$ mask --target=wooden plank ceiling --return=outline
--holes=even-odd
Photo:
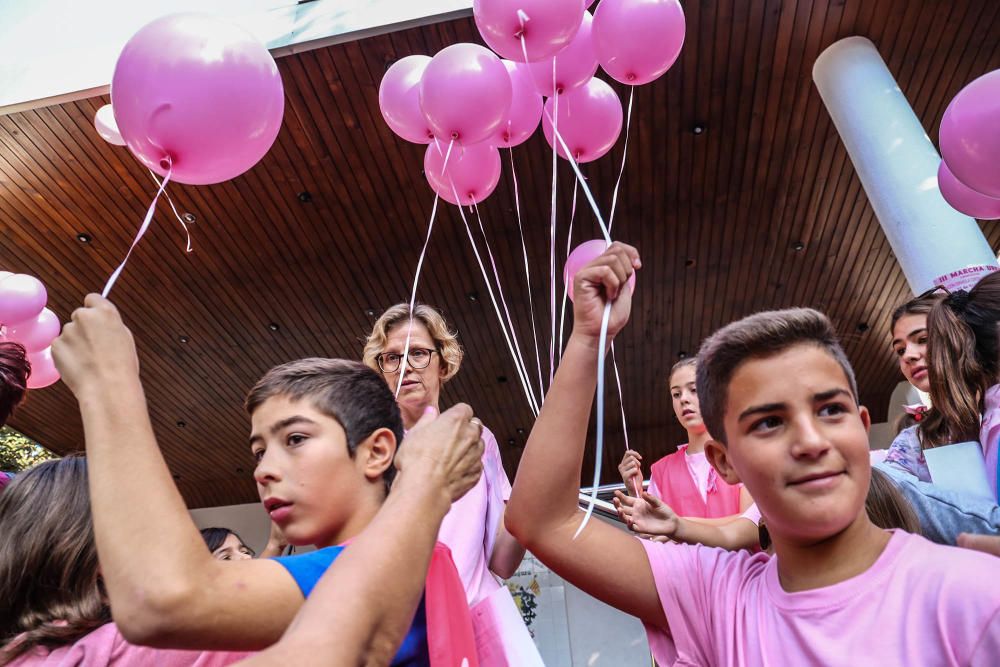
[[[891,390],[900,379],[888,349],[888,315],[908,289],[810,77],[818,52],[839,38],[863,34],[874,41],[933,139],[948,100],[970,79],[1000,66],[1000,4],[994,0],[708,0],[684,2],[689,32],[680,60],[660,82],[636,90],[631,143],[613,235],[638,246],[644,257],[632,321],[617,345],[631,445],[651,460],[683,442],[664,383],[667,368],[718,326],[760,309],[809,304],[829,312],[843,335],[867,404],[882,421]],[[422,176],[422,149],[397,139],[380,120],[377,86],[387,65],[406,54],[432,54],[455,41],[480,41],[471,17],[294,55],[279,60],[287,97],[284,125],[275,146],[256,168],[231,182],[209,187],[169,186],[179,210],[194,214],[194,253],[184,254],[184,235],[163,204],[112,295],[136,337],[150,408],[163,451],[190,507],[255,501],[242,398],[255,379],[272,365],[311,354],[359,358],[363,336],[380,310],[407,297],[433,198]],[[109,99],[96,98],[0,117],[0,268],[38,275],[49,287],[50,305],[62,319],[103,283],[127,249],[156,187],[127,150],[105,144],[91,127],[92,116]],[[511,477],[532,421],[455,207],[447,206],[437,220],[418,296],[442,309],[459,330],[468,354],[462,373],[447,387],[445,401],[468,400],[498,436]],[[548,221],[552,155],[540,134],[514,152],[539,328],[547,333]],[[529,317],[508,154],[503,181],[480,209],[523,345],[530,341]],[[82,449],[82,430],[74,399],[62,384],[33,393],[11,424],[59,453]],[[584,170],[604,210],[608,210],[624,142]],[[612,481],[623,447],[618,406],[611,400],[604,480]],[[564,247],[574,181],[568,165],[559,165],[559,248]],[[592,214],[578,206],[573,242],[599,236]],[[1000,226],[983,225],[993,247],[1000,243]],[[629,91],[615,84],[625,103]]]

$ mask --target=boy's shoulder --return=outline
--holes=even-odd
[[[980,552],[955,546],[948,546],[934,543],[919,535],[902,533],[903,541],[900,558],[896,560],[897,575],[903,577],[912,595],[928,595],[942,599],[951,599],[971,604],[978,599],[1000,610],[1000,558]]]

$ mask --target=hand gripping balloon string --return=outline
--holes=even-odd
[[[556,306],[556,236],[558,151],[553,145],[552,165],[551,219],[550,224],[550,317],[551,326],[549,356],[549,386],[551,387],[555,371]],[[559,101],[559,95],[555,95],[553,99],[555,120],[553,120],[553,130],[556,131],[556,125],[558,117]],[[555,59],[553,59],[552,70],[554,89],[556,80],[556,66]]]
[[[560,364],[564,345],[564,329],[566,309],[566,304],[568,297],[569,284],[566,282],[564,273],[564,290],[561,307],[559,333],[559,360]],[[575,182],[572,202],[571,213],[567,237],[566,256],[566,260],[564,260],[564,266],[570,254],[575,214],[577,203],[577,196],[579,188],[579,184]]]
[[[415,297],[422,265],[427,251],[436,215],[439,200],[439,196],[435,195],[426,238],[421,253],[419,257],[412,288],[408,312],[409,320],[402,358],[400,362],[399,378],[395,392],[395,398],[399,395],[405,373],[411,336],[413,317],[413,312],[415,304]]]
[[[474,202],[473,206],[483,240],[492,269],[498,292],[506,318],[506,323],[511,335],[517,354],[515,361],[519,366],[528,382],[529,391],[531,389],[530,374],[519,346],[517,335],[508,308],[499,274],[478,208],[478,204]],[[532,402],[540,408],[539,398],[534,396],[532,391]]]
[[[622,162],[616,184],[613,193],[612,203],[608,223],[609,232],[613,224],[620,186],[622,179],[625,167],[628,147],[630,124],[632,112],[635,86],[631,86],[626,120],[625,137],[625,142],[623,148]]]
[[[516,369],[530,407],[535,417],[537,417],[539,409],[530,390],[527,378],[518,364],[517,359],[512,342],[503,321],[493,290],[469,225],[462,206],[457,206],[476,259],[484,279],[495,312],[510,353],[515,362]],[[455,200],[461,202],[453,181],[449,179]]]
[[[583,519],[573,538],[575,540],[584,529],[592,515],[599,488],[603,454],[605,383],[604,378],[607,332],[613,301],[608,299],[603,312],[599,341],[597,383],[596,444],[594,478],[590,500]]]
[[[514,162],[512,146],[509,150],[515,201],[515,206],[523,254],[525,275],[528,290],[529,308],[531,319],[532,332],[537,370],[541,403],[544,403],[545,390],[542,377],[541,362],[534,311],[529,266],[523,229],[519,198],[519,191]]]
[[[148,209],[142,224],[133,241],[125,257],[121,263],[111,275],[105,285],[102,291],[102,297],[107,297],[122,271],[125,267],[133,251],[148,229],[152,220],[159,197],[164,191],[171,178],[172,172],[172,161],[168,156],[165,160],[167,164],[167,173]]]
[[[168,192],[165,189],[163,193],[166,198],[176,218],[182,227],[186,235],[187,242],[186,245],[186,252],[189,253],[193,251],[190,231],[187,223],[179,213],[172,200]],[[152,170],[148,170],[151,176],[158,186],[160,186],[160,181]]]
[[[544,111],[552,126],[554,139],[558,142],[573,169],[578,181],[582,187],[584,194],[596,217],[606,241],[610,245],[612,242],[609,229],[606,225],[595,200],[578,165],[571,152],[558,130],[555,121],[547,111]]]

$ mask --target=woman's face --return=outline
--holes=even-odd
[[[676,417],[683,427],[690,432],[700,432],[706,430],[700,413],[699,402],[696,389],[696,374],[694,365],[685,365],[674,371],[670,378],[670,390],[674,412]]]
[[[418,413],[429,406],[438,407],[442,378],[445,372],[436,343],[424,325],[419,320],[413,320],[410,333],[408,361],[404,369],[401,361],[399,369],[389,372],[383,371],[383,375],[391,390],[395,393],[400,377],[400,373],[404,374],[397,401],[402,406]],[[405,348],[409,322],[405,321],[390,329],[387,338],[387,342],[382,354],[402,356]],[[411,366],[422,356],[429,350],[429,363],[425,368],[416,369]]]
[[[898,320],[893,328],[892,349],[898,358],[900,370],[909,383],[923,392],[929,392],[930,388],[929,384],[928,365],[926,356],[928,335],[927,330],[927,314],[908,314],[903,316]]]
[[[214,558],[221,561],[242,560],[248,560],[253,558],[253,554],[249,548],[245,546],[235,534],[229,533],[220,547],[211,553]]]

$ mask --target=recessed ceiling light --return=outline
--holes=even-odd
[[[801,241],[795,241],[791,246],[794,251],[799,252],[805,249],[805,244]]]
[[[280,329],[280,325],[276,322],[272,322],[268,324],[268,329],[274,332],[278,331]]]
[[[81,243],[85,244],[89,244],[92,240],[91,234],[81,232],[76,235],[76,239]]]
[[[179,341],[184,344],[187,344],[190,340],[188,336],[184,335],[180,335],[182,336],[179,336]]]
[[[190,224],[194,224],[198,218],[192,213],[188,212],[184,213],[182,217],[186,223]]]
[[[300,202],[304,203],[308,203],[312,201],[312,194],[308,191],[301,191],[297,196]]]
[[[187,426],[186,422],[182,420],[178,420],[176,423],[177,427],[181,428],[185,428]]]
[[[704,133],[706,129],[703,124],[697,123],[692,128],[692,133],[696,135],[700,135]]]

